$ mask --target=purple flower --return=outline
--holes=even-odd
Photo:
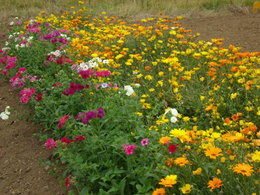
[[[147,138],[145,138],[141,140],[142,147],[143,146],[144,146],[148,145],[149,141],[149,139]]]

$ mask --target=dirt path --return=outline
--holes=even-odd
[[[260,52],[260,13],[253,15],[239,15],[235,16],[235,15],[213,17],[191,18],[187,18],[181,21],[181,24],[185,27],[192,30],[197,33],[199,33],[202,35],[198,38],[201,40],[209,40],[213,38],[224,38],[224,48],[231,44],[236,46],[243,47],[243,51],[245,52],[249,51],[254,52]]]
[[[38,131],[40,127],[31,123],[19,120],[15,116],[11,114],[11,118],[6,121],[0,120],[0,195],[18,194],[25,195],[29,194],[34,195],[45,195],[66,194],[64,187],[58,184],[58,180],[53,176],[49,176],[43,165],[39,165],[39,161],[42,159],[46,159],[50,154],[43,146],[33,134]],[[188,18],[181,21],[181,24],[185,27],[201,33],[200,39],[205,40],[209,40],[212,38],[224,38],[225,46],[232,44],[236,46],[243,46],[245,51],[260,51],[260,14],[256,15],[224,16],[217,17],[199,18]],[[10,89],[8,83],[0,79],[0,113],[8,105],[19,113],[22,113],[25,107],[19,104],[19,98],[17,93]]]
[[[33,134],[40,130],[41,126],[17,119],[15,112],[11,112],[9,120],[4,120],[0,119],[0,195],[39,195],[59,195],[66,194],[63,186],[58,184],[58,180],[54,176],[50,176],[46,170],[46,166],[40,165],[40,160],[45,160],[50,156],[50,152],[48,152]],[[6,106],[9,106],[22,115],[25,106],[18,104],[19,99],[18,94],[10,88],[8,83],[1,78],[0,81],[0,113],[4,110]]]

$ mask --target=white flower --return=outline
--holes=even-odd
[[[178,111],[174,108],[168,108],[166,112],[165,113],[166,115],[169,111],[172,115],[173,116],[177,117],[178,115]]]
[[[170,120],[172,123],[176,123],[177,122],[177,118],[174,116],[173,115],[170,119]]]
[[[138,88],[141,86],[139,83],[135,83],[134,86]]]
[[[124,86],[124,90],[127,91],[126,94],[127,96],[131,96],[134,92],[133,88],[129,85],[125,85],[127,86]]]
[[[4,112],[0,113],[0,117],[2,120],[6,120],[9,119],[10,111],[9,112],[10,106],[8,106],[6,107]]]
[[[176,123],[177,121],[178,111],[174,108],[167,108],[165,114],[165,115],[170,112],[172,116],[171,116],[170,120],[172,123]]]
[[[106,83],[102,83],[101,86],[103,88],[107,88],[108,86],[108,84]]]
[[[103,64],[108,64],[109,62],[108,58],[107,60],[106,58],[104,61],[103,59]]]
[[[12,21],[8,24],[10,25],[14,25],[14,22]]]

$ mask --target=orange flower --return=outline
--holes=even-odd
[[[209,157],[211,158],[209,159],[215,159],[219,156],[224,155],[220,152],[222,152],[222,149],[212,146],[210,147],[205,150],[205,155]]]
[[[225,118],[224,121],[228,126],[231,122],[231,120],[229,118]]]
[[[159,142],[162,144],[169,144],[172,138],[170,137],[166,137],[168,136],[160,138]]]
[[[236,164],[233,168],[233,172],[243,174],[241,175],[247,176],[251,176],[251,175],[253,172],[253,167],[248,164],[243,163],[241,164]]]
[[[164,186],[165,187],[171,187],[177,183],[177,175],[169,175],[164,178],[166,179],[161,179],[159,183],[160,184]]]
[[[150,66],[145,66],[145,70],[149,71],[151,68]]]
[[[216,189],[214,188],[218,188],[222,186],[223,186],[222,181],[223,180],[216,178],[214,178],[208,182],[208,187],[212,189],[210,190]]]
[[[215,106],[212,104],[208,106],[205,108],[205,111],[209,111],[214,109]]]
[[[158,188],[154,191],[153,191],[152,195],[165,195],[166,193],[165,189],[163,188]]]
[[[190,161],[188,161],[186,157],[178,157],[180,158],[176,158],[174,161],[174,163],[180,166],[180,167],[184,167],[185,165],[190,163]]]
[[[167,166],[172,167],[173,166],[173,162],[174,162],[172,158],[167,158],[166,163]]]
[[[244,115],[241,113],[237,113],[233,115],[232,114],[231,118],[234,122],[235,121],[239,120],[240,116]]]

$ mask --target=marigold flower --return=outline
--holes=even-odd
[[[224,155],[220,152],[222,152],[222,149],[212,146],[210,147],[205,150],[205,155],[209,157],[211,158],[209,159],[215,159],[219,156]]]
[[[176,164],[180,166],[180,167],[184,167],[185,165],[190,163],[190,161],[188,161],[186,157],[179,157],[175,159],[174,162]]]
[[[160,184],[164,186],[165,187],[171,187],[177,183],[177,175],[169,175],[164,178],[166,179],[161,179],[159,183]]]
[[[214,188],[218,188],[222,186],[223,186],[222,181],[223,180],[216,178],[214,178],[208,182],[208,187],[212,189],[210,190],[216,189]]]
[[[240,164],[236,164],[233,168],[233,172],[238,173],[239,175],[239,173],[245,176],[251,176],[251,175],[253,172],[254,171],[252,166],[248,164],[244,163]]]
[[[158,188],[154,191],[153,191],[152,195],[165,195],[166,193],[165,189],[163,188]]]

